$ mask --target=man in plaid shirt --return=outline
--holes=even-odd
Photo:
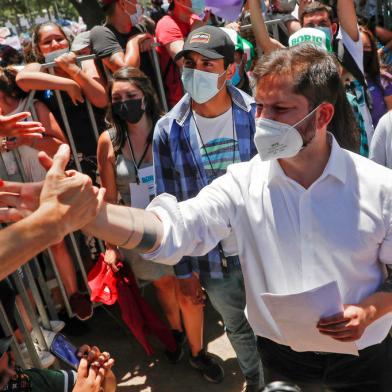
[[[216,27],[206,26],[197,29],[190,33],[182,51],[178,53],[175,61],[183,59],[182,82],[187,93],[177,105],[157,123],[154,134],[153,146],[156,189],[157,194],[166,193],[172,194],[181,202],[197,195],[201,189],[226,172],[227,165],[234,163],[249,160],[257,153],[253,140],[255,129],[255,106],[253,98],[228,84],[228,67],[234,60],[235,47],[230,37],[222,30]],[[237,355],[238,361],[247,383],[246,391],[259,391],[262,384],[260,359],[257,354],[255,336],[245,317],[245,295],[243,278],[237,252],[236,239],[230,236],[204,257],[184,257],[174,268],[183,294],[191,299],[194,304],[202,304],[204,300],[202,286],[206,291],[213,305],[223,318],[228,336]],[[223,369],[200,347],[196,348],[191,345],[190,364],[201,372],[208,381],[220,382],[223,377]]]

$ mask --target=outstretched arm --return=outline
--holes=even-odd
[[[337,12],[340,25],[351,38],[356,43],[360,38],[358,27],[358,22],[354,2],[353,0],[337,0]]]
[[[32,257],[49,246],[58,242],[67,234],[84,226],[95,217],[102,204],[104,191],[99,191],[93,187],[90,177],[74,172],[65,173],[64,171],[70,155],[70,151],[68,145],[62,145],[53,160],[52,166],[48,173],[41,189],[41,184],[30,185],[7,183],[0,195],[0,201],[1,205],[20,207],[25,211],[34,209],[39,205],[38,209],[27,217],[12,225],[0,231],[0,258],[1,262],[0,279],[3,279]],[[20,195],[23,195],[23,200],[20,200]]]
[[[260,5],[260,0],[248,0],[252,26],[256,40],[257,44],[262,50],[265,55],[271,52],[279,49],[284,48],[284,45],[270,37],[266,26],[264,20]]]

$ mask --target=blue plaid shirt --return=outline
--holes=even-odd
[[[181,202],[197,195],[199,191],[211,182],[215,178],[208,178],[204,169],[197,136],[197,130],[192,120],[191,102],[190,97],[187,93],[173,109],[158,121],[154,130],[153,149],[156,189],[156,194],[167,193],[174,195]],[[228,90],[232,98],[234,123],[238,142],[241,161],[249,161],[257,152],[253,140],[255,129],[255,104],[253,98],[236,88],[229,86]],[[224,278],[218,246],[206,255],[202,257],[185,257],[174,267],[177,277],[182,278],[190,277],[193,271],[203,276],[214,278]]]

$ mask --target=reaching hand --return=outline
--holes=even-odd
[[[70,74],[76,70],[80,69],[77,64],[76,60],[76,56],[74,52],[69,52],[63,54],[55,59],[55,62],[57,66],[67,73]]]
[[[29,146],[33,148],[34,145],[36,140],[37,140],[37,136],[33,135],[27,135],[29,134],[25,135],[24,135],[16,137],[11,140],[6,138],[3,139],[1,146],[2,150],[7,151],[11,151],[23,145]],[[42,138],[42,135],[41,137],[38,138]]]
[[[73,171],[65,172],[65,168],[70,158],[70,149],[68,145],[62,144],[53,159],[53,163],[46,176],[40,196],[40,205],[39,209],[50,213],[55,222],[58,222],[65,234],[72,232],[81,228],[91,221],[98,213],[103,204],[104,188],[98,189],[92,185],[91,179],[86,175]],[[47,163],[51,160],[45,153],[41,152],[41,164],[43,161],[42,157],[46,155],[45,159]]]
[[[107,248],[107,249],[104,256],[104,262],[107,264],[108,268],[111,268],[113,272],[117,272],[120,270],[119,269],[116,264],[117,264],[121,257],[121,256],[118,250],[114,248]]]
[[[15,222],[29,215],[39,207],[39,199],[43,183],[44,182],[28,183],[18,183],[16,182],[0,181],[0,205],[7,208],[0,208],[0,222]]]
[[[0,137],[12,137],[26,135],[37,138],[42,138],[42,133],[45,132],[45,129],[40,122],[30,121],[23,121],[23,120],[32,116],[29,112],[23,112],[12,115],[7,116],[3,116],[0,108]]]

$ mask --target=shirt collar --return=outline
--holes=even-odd
[[[329,141],[331,145],[331,151],[329,159],[325,168],[322,174],[317,181],[319,181],[329,175],[334,177],[340,181],[345,184],[347,176],[347,166],[344,151],[339,145],[336,140],[334,136],[330,133],[328,133]],[[268,174],[268,184],[276,177],[280,177],[287,178],[287,177],[279,163],[278,160],[271,160],[269,169]]]
[[[173,107],[173,109],[166,115],[176,121],[182,127],[189,115],[191,108],[191,99],[188,93]],[[252,104],[254,103],[254,99],[247,94],[236,88],[232,86],[227,86],[230,95],[232,99],[234,105],[247,112],[250,112],[252,108]]]

